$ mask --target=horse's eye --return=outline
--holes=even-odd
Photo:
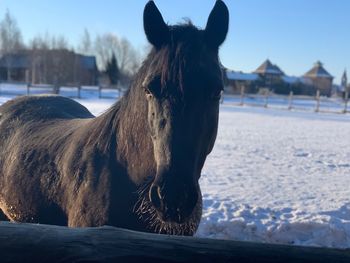
[[[159,77],[155,77],[153,80],[148,83],[148,85],[145,85],[144,88],[146,96],[150,98],[151,97],[158,97],[160,94],[161,87],[160,86],[160,79]]]
[[[216,100],[220,100],[223,92],[223,89],[221,88],[216,90],[215,91],[212,95],[212,99],[216,101]]]
[[[153,95],[149,88],[145,87],[144,90],[147,97],[152,97]]]

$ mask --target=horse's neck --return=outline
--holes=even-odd
[[[118,113],[118,124],[116,128],[116,141],[117,146],[116,157],[118,161],[122,163],[134,179],[140,180],[148,173],[152,173],[154,169],[153,147],[150,135],[149,134],[147,120],[147,102],[143,95],[134,90],[130,90],[128,94],[123,98],[121,99],[120,104],[121,107]]]

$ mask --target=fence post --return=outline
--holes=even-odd
[[[81,96],[81,86],[78,86],[78,97],[80,100]]]
[[[118,99],[120,99],[122,95],[122,88],[119,84],[119,82],[117,88],[119,92],[118,95]]]
[[[220,104],[223,104],[224,102],[224,91],[222,90],[220,94]]]
[[[288,110],[291,110],[293,106],[292,107],[293,101],[293,91],[290,91],[289,97],[289,101]]]
[[[55,94],[59,94],[60,92],[60,86],[56,83],[55,85],[54,83],[53,92]]]
[[[269,90],[267,90],[265,99],[265,103],[264,107],[267,108],[268,106],[269,92]]]
[[[318,89],[316,93],[316,99],[317,103],[316,101],[316,107],[315,112],[319,112],[320,104],[320,90]]]
[[[26,83],[27,89],[27,95],[31,94],[30,93],[30,86],[31,84],[30,83]]]
[[[241,85],[241,97],[240,106],[243,106],[244,104],[245,89],[245,85]]]
[[[346,86],[345,88],[345,96],[344,100],[345,98],[345,103],[343,112],[344,114],[347,113],[347,108],[349,96],[348,88]]]

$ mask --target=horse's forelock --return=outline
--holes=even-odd
[[[163,92],[168,93],[172,93],[174,92],[182,94],[185,92],[184,87],[184,81],[185,77],[188,72],[194,71],[198,65],[195,63],[200,59],[204,44],[203,31],[193,26],[191,22],[188,23],[174,26],[170,26],[171,40],[169,44],[159,49],[153,49],[150,53],[144,64],[144,68],[140,70],[144,73],[142,85],[143,87],[147,86],[150,82],[156,78],[159,78],[161,86]]]

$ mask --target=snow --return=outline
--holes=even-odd
[[[259,75],[254,73],[247,73],[231,71],[228,71],[226,74],[228,79],[231,80],[248,81],[254,81],[258,79],[259,77]]]
[[[282,75],[282,80],[286,83],[290,84],[294,84],[299,83],[303,81],[302,78],[293,76],[289,76],[285,75],[283,77]]]
[[[294,112],[244,107],[221,106],[220,121],[218,137],[213,152],[208,158],[202,173],[201,184],[204,200],[203,218],[197,236],[274,243],[337,247],[350,247],[350,150],[350,142],[347,138],[350,131],[350,120],[348,116],[338,115]]]
[[[261,108],[245,106],[236,106],[227,100],[220,108],[220,120],[217,141],[205,164],[200,181],[203,197],[203,217],[196,236],[201,237],[310,246],[321,246],[343,248],[350,248],[350,119],[349,115],[318,113],[310,111],[287,111],[276,108]],[[77,100],[98,116],[114,103],[119,94],[115,91],[105,91],[103,99],[98,99],[98,90],[82,90],[82,99]],[[13,97],[13,95],[0,96],[0,105]]]
[[[274,74],[279,75],[283,72],[280,71],[282,70],[269,68],[265,70],[264,71],[265,75],[266,73],[269,74]],[[257,70],[256,72],[258,72]]]

